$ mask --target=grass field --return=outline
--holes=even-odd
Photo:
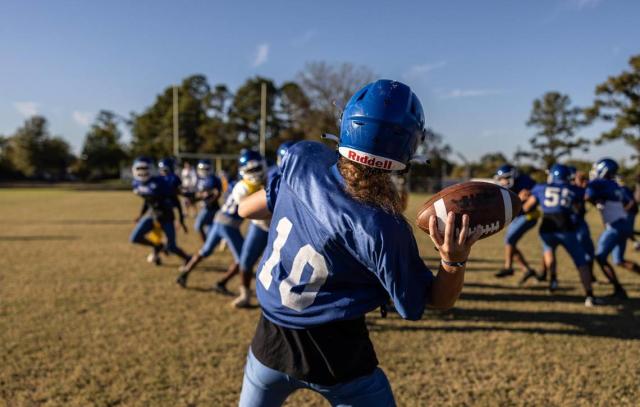
[[[197,405],[230,406],[237,403],[246,353],[260,309],[235,311],[228,304],[230,298],[218,296],[207,290],[231,260],[228,252],[214,254],[190,280],[191,289],[182,290],[174,284],[179,260],[170,257],[160,268],[145,263],[146,250],[127,243],[140,203],[130,192],[73,191],[60,189],[0,189],[0,399],[4,405],[99,406],[128,405],[171,406]],[[391,382],[399,406],[446,405],[566,405],[601,406],[638,405],[640,398],[640,277],[619,269],[618,273],[633,299],[616,305],[590,309],[584,307],[577,274],[564,253],[560,254],[559,274],[561,289],[556,295],[548,296],[545,286],[532,283],[523,288],[516,287],[516,279],[496,280],[492,275],[502,262],[502,235],[480,242],[473,251],[462,299],[447,313],[428,313],[420,322],[405,322],[394,315],[382,320],[376,311],[367,318],[381,365]],[[297,392],[286,405],[329,405],[313,392]],[[541,251],[535,233],[528,234],[522,243],[525,253],[538,264]],[[418,232],[417,239],[428,264],[434,264],[434,253],[426,235]],[[200,246],[195,233],[178,235],[180,244],[191,253]],[[413,196],[408,213],[411,219],[425,196]],[[592,210],[589,219],[596,238],[602,227]],[[612,287],[604,284],[596,285],[596,294],[608,294]]]

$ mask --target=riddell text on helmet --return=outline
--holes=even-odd
[[[361,155],[356,152],[349,149],[347,158],[354,161],[374,167],[384,169],[392,169],[392,160],[384,160],[386,159],[381,160],[375,157],[365,155]]]
[[[379,156],[348,147],[344,146],[339,147],[339,151],[342,156],[352,161],[360,163],[368,166],[385,170],[402,170],[406,168],[406,165],[402,163],[389,158]]]

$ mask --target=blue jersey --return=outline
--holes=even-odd
[[[583,192],[581,188],[565,183],[551,183],[549,184],[539,184],[534,187],[531,192],[538,202],[543,213],[543,219],[540,228],[541,233],[563,232],[575,230],[577,225],[576,211],[582,206]]]
[[[635,202],[634,193],[631,189],[626,186],[620,186],[623,196],[623,204],[627,209],[627,213],[631,215],[636,215],[638,212],[638,204]]]
[[[390,214],[379,208],[359,203],[344,191],[344,181],[337,168],[338,153],[317,142],[299,142],[290,148],[283,162],[281,176],[276,179],[277,185],[267,185],[267,202],[273,213],[268,242],[257,277],[257,295],[266,318],[281,326],[297,329],[315,326],[335,321],[357,318],[385,303],[390,295],[400,316],[409,319],[420,319],[429,297],[433,276],[421,259],[411,227],[403,217]]]
[[[169,173],[163,177],[165,180],[176,192],[177,193],[182,184],[181,179],[174,173]]]
[[[219,192],[212,196],[203,200],[208,209],[218,208],[218,196],[222,188],[222,182],[217,176],[213,175],[209,175],[206,177],[198,177],[196,183],[196,191],[201,193],[204,192],[213,192],[216,190]]]
[[[173,220],[174,216],[173,210],[175,206],[175,191],[163,176],[155,176],[144,182],[134,180],[132,184],[134,193],[142,197],[145,201],[145,205],[150,208],[154,217],[161,222]]]
[[[610,225],[622,219],[626,218],[626,213],[624,209],[624,194],[621,188],[615,181],[608,179],[595,179],[588,183],[585,193],[585,199],[593,202],[600,211],[603,221],[606,225]]]

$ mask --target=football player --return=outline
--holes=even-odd
[[[158,163],[158,170],[161,176],[163,176],[169,185],[173,187],[176,191],[176,195],[180,193],[181,186],[182,184],[181,180],[175,172],[175,163],[173,159],[168,157],[161,159]]]
[[[198,162],[197,167],[197,177],[195,193],[194,197],[196,201],[202,201],[202,206],[197,215],[195,220],[194,227],[200,234],[203,242],[206,241],[207,233],[213,222],[214,216],[220,208],[218,200],[222,190],[222,184],[220,179],[212,173],[211,161],[207,159],[203,159]]]
[[[543,213],[542,220],[539,230],[539,235],[543,245],[545,265],[550,274],[549,292],[554,292],[558,286],[556,268],[556,261],[555,250],[558,245],[562,245],[572,258],[575,265],[579,272],[585,295],[585,306],[602,305],[602,300],[594,297],[592,287],[590,263],[587,255],[579,241],[576,234],[576,219],[574,215],[584,205],[583,198],[583,190],[570,184],[571,173],[568,167],[560,164],[554,164],[549,170],[547,184],[539,184],[534,187],[530,196],[523,206],[525,213],[539,203]]]
[[[148,259],[156,264],[160,264],[159,255],[160,251],[164,249],[179,256],[186,262],[190,257],[176,244],[176,236],[174,224],[175,217],[174,209],[180,207],[174,187],[168,183],[163,176],[151,176],[152,161],[144,156],[135,160],[132,167],[133,179],[133,192],[145,200],[139,216],[136,220],[136,226],[130,237],[132,243],[145,245],[153,247],[153,252]],[[155,223],[159,225],[166,238],[166,242],[164,246],[157,242],[151,241],[145,236],[153,230]],[[186,228],[181,210],[179,221],[185,232]]]
[[[585,193],[585,199],[595,205],[600,212],[605,226],[605,231],[599,236],[595,258],[608,280],[614,287],[613,297],[624,300],[628,296],[618,280],[614,269],[607,259],[609,254],[613,254],[613,259],[615,264],[634,271],[638,271],[638,265],[624,259],[624,251],[626,247],[626,241],[633,233],[633,228],[630,227],[624,207],[624,195],[622,190],[614,180],[618,170],[618,165],[613,159],[605,158],[594,163],[590,175],[591,180],[588,184]]]
[[[232,302],[233,306],[240,308],[250,306],[251,291],[250,286],[253,274],[253,267],[264,251],[267,241],[269,226],[269,220],[251,220],[241,251],[238,270],[241,274],[242,280],[239,296]],[[244,150],[239,156],[239,173],[241,180],[234,189],[237,202],[241,202],[246,197],[264,187],[266,172],[266,163],[261,154],[250,150]],[[226,292],[226,285],[235,274],[230,271],[217,282],[215,287],[217,291]]]
[[[180,269],[181,273],[177,280],[178,285],[185,287],[190,273],[200,261],[209,256],[218,244],[224,239],[230,247],[234,260],[223,277],[213,287],[214,291],[227,295],[231,294],[226,287],[227,282],[239,272],[241,255],[244,242],[244,238],[239,229],[244,219],[238,215],[238,205],[243,198],[262,188],[263,183],[257,183],[253,173],[264,173],[263,161],[259,153],[249,150],[243,150],[240,154],[238,161],[238,168],[241,179],[234,184],[230,185],[225,196],[223,206],[215,215],[213,224],[207,234],[207,238],[199,252],[193,256],[190,262]]]
[[[624,208],[627,214],[627,220],[629,224],[629,228],[633,231],[635,227],[635,220],[637,216],[638,212],[638,203],[635,199],[634,192],[630,188],[625,185],[624,180],[620,177],[616,177],[616,180],[622,190],[624,199]],[[628,239],[634,242],[634,250],[638,250],[638,246],[639,242],[637,242],[635,237],[635,233],[631,233]]]
[[[262,313],[248,354],[239,406],[280,406],[293,391],[304,388],[316,391],[335,405],[391,406],[395,404],[388,380],[380,368],[365,324],[365,314],[381,306],[390,295],[398,312],[403,318],[415,320],[421,317],[427,305],[437,308],[448,308],[456,301],[462,287],[466,261],[471,247],[480,235],[481,228],[469,235],[469,217],[464,214],[459,234],[454,232],[455,214],[449,213],[443,236],[438,229],[435,216],[430,219],[431,236],[441,258],[439,272],[435,278],[421,259],[411,227],[402,215],[399,197],[390,180],[390,171],[404,169],[424,138],[424,114],[420,102],[408,86],[395,81],[379,80],[358,91],[347,104],[342,115],[338,154],[321,143],[305,141],[298,142],[285,154],[277,188],[273,184],[240,202],[240,214],[252,218],[265,219],[273,216],[267,247],[256,278],[256,287]]]
[[[523,237],[525,233],[532,229],[536,224],[540,214],[537,208],[533,206],[526,213],[525,211],[514,217],[507,229],[505,237],[505,260],[504,267],[494,275],[499,278],[510,276],[514,274],[513,265],[514,258],[521,264],[525,272],[519,283],[524,284],[528,279],[536,276],[535,272],[529,265],[521,251],[517,247],[518,241]],[[520,174],[516,167],[510,164],[505,164],[496,171],[494,178],[503,187],[508,188],[519,196],[523,203],[529,198],[531,190],[535,186],[535,181],[525,174]]]
[[[596,279],[593,273],[593,263],[595,259],[595,247],[591,235],[589,226],[585,219],[586,215],[586,205],[582,205],[574,216],[576,219],[576,231],[578,240],[587,254],[588,260],[591,265],[592,281],[596,283]],[[575,170],[575,167],[569,167],[572,172],[572,184],[581,189],[583,197],[589,180],[588,175],[584,172]]]

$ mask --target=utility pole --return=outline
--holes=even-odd
[[[266,136],[267,102],[267,85],[265,81],[261,85],[261,107],[260,130],[260,152],[263,157],[265,157],[266,151]]]
[[[173,89],[173,154],[176,159],[179,159],[179,114],[178,91],[178,86],[174,84]]]

